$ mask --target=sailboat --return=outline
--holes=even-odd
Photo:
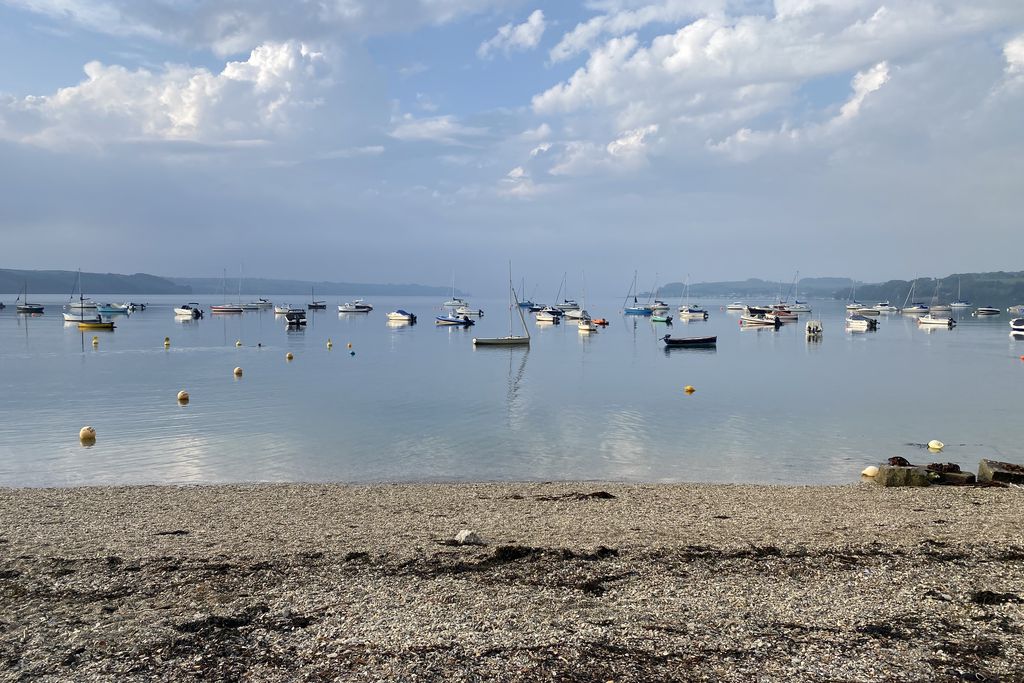
[[[851,279],[851,292],[850,296],[851,300],[846,306],[846,310],[851,311],[856,311],[863,308],[863,304],[857,301],[856,296],[856,282]]]
[[[326,301],[319,301],[315,299],[314,289],[311,285],[311,302],[307,306],[307,310],[326,310]]]
[[[936,285],[930,308],[930,313],[946,313],[951,311],[951,306],[947,304],[940,304],[938,300],[939,297],[940,281],[937,277],[935,280]]]
[[[210,305],[210,313],[221,314],[239,314],[243,312],[243,310],[240,303],[232,304],[227,303],[226,298],[226,268],[224,271],[222,282],[222,291],[224,303],[220,305]],[[240,300],[240,293],[241,283],[239,280],[239,302]]]
[[[468,306],[468,302],[461,298],[455,296],[456,289],[455,288],[455,273],[453,270],[452,283],[452,291],[451,298],[443,303],[441,307],[446,308],[454,309],[462,306]]]
[[[474,346],[528,346],[530,343],[530,334],[528,329],[512,283],[511,272],[511,263],[509,263],[509,335],[504,337],[486,338],[473,338],[472,342]],[[522,324],[525,336],[521,336],[513,335],[513,311],[518,314]]]
[[[708,312],[701,308],[690,303],[690,289],[689,282],[690,276],[687,274],[684,290],[684,296],[686,303],[678,307],[679,319],[683,320],[700,319],[706,320],[708,317]]]
[[[628,315],[642,315],[647,316],[652,315],[653,311],[650,305],[644,304],[639,304],[636,296],[637,274],[635,270],[633,280],[624,302],[623,314]],[[633,299],[632,306],[628,305],[631,294]]]
[[[82,290],[81,271],[79,270],[75,287],[79,292],[79,302],[73,303],[69,298],[69,302],[65,307],[67,310],[61,313],[65,322],[71,322],[84,323],[89,322],[98,323],[102,322],[102,317],[96,312],[96,305],[92,304],[90,312],[88,302],[85,298]],[[71,294],[73,298],[74,289]]]
[[[586,289],[585,272],[583,275],[583,305],[582,314],[578,319],[577,325],[579,333],[587,333],[596,332],[598,328],[587,311],[586,310]]]
[[[40,314],[44,312],[44,306],[40,304],[29,303],[27,299],[27,280],[25,283],[22,292],[16,299],[16,313],[27,314]]]
[[[922,315],[929,312],[929,307],[920,302],[912,302],[911,300],[916,287],[916,279],[915,277],[909,290],[903,306],[900,310],[901,313],[907,315]]]
[[[961,278],[958,277],[958,292],[957,299],[949,305],[952,308],[956,308],[961,309],[970,307],[971,303],[962,299],[961,292]]]
[[[799,271],[797,271],[794,280],[793,284],[794,300],[792,304],[787,307],[789,311],[796,313],[808,313],[812,312],[812,309],[807,302],[801,302],[798,297],[798,293]]]

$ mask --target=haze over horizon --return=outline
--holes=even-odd
[[[580,3],[525,2],[518,0],[301,0],[295,3],[95,0],[0,0],[0,112],[0,245],[4,267],[150,273],[186,277],[237,276],[240,262],[251,277],[445,285],[476,292],[499,292],[508,266],[549,297],[565,271],[578,282],[583,270],[596,296],[623,291],[639,268],[641,290],[660,282],[735,280],[849,275],[865,281],[1020,268],[1020,219],[1024,211],[1024,3],[1014,0],[883,2],[879,0],[608,0]]]

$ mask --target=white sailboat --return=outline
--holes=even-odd
[[[900,310],[901,313],[907,315],[921,315],[929,312],[929,307],[920,302],[910,302],[916,287],[916,279],[915,277],[909,290],[903,306]]]
[[[512,282],[511,271],[511,263],[509,263],[509,335],[504,337],[484,338],[472,338],[473,346],[528,346],[530,342],[530,334],[525,322]],[[526,336],[513,335],[513,312],[518,314]]]
[[[971,303],[962,299],[961,290],[961,279],[962,278],[958,277],[958,292],[957,299],[950,304],[950,308],[959,309],[969,308],[971,305]]]
[[[583,275],[583,308],[581,311],[582,315],[578,318],[577,327],[579,332],[587,334],[597,331],[598,327],[593,321],[586,309],[586,287],[585,272]]]
[[[701,319],[706,320],[708,317],[708,312],[697,305],[690,304],[690,284],[689,286],[690,275],[687,273],[684,289],[684,296],[686,303],[682,304],[678,307],[678,317],[682,320],[688,320]]]
[[[102,321],[101,317],[96,311],[96,304],[84,298],[81,279],[81,271],[79,270],[76,282],[76,288],[79,293],[79,298],[78,302],[73,302],[70,298],[62,315],[65,322],[85,323],[89,322],[94,323],[98,323]],[[74,290],[73,288],[71,295],[73,298]]]

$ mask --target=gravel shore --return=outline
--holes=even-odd
[[[1024,490],[984,488],[884,489],[876,486],[806,487],[707,485],[631,485],[588,482],[353,486],[322,484],[0,490],[0,680],[323,681],[690,681],[1024,681]],[[474,529],[487,545],[457,545],[451,540],[460,529]]]

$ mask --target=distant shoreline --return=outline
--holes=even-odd
[[[971,680],[960,674],[1011,679],[1024,655],[1020,586],[1024,584],[1024,497],[1019,490],[962,488],[886,489],[871,485],[813,486],[508,482],[472,484],[286,484],[142,486],[0,490],[0,648],[11,676],[172,680],[247,678],[254,680],[538,680]],[[486,545],[456,545],[452,539],[462,529],[472,529]]]

